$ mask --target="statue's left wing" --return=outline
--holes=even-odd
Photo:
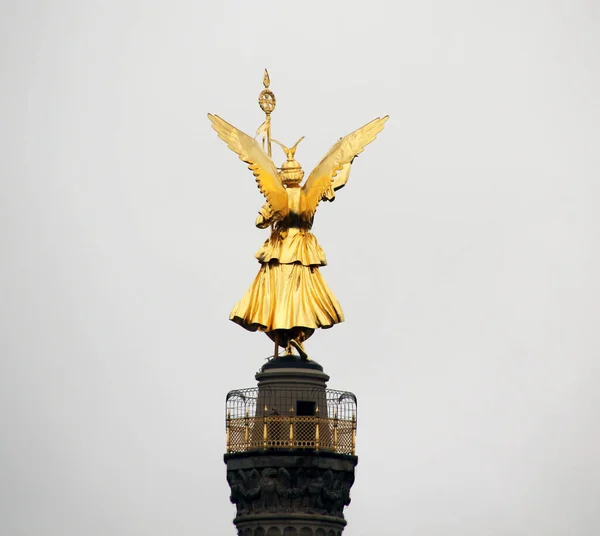
[[[226,142],[229,148],[237,154],[241,160],[248,164],[249,169],[253,172],[260,190],[266,198],[271,209],[280,218],[285,216],[288,211],[288,197],[280,178],[276,167],[271,158],[267,155],[258,142],[218,116],[207,114],[212,124],[213,128],[221,139]]]
[[[303,212],[312,215],[316,210],[318,203],[323,199],[333,200],[334,191],[344,186],[348,178],[352,161],[358,154],[362,152],[365,146],[374,141],[377,135],[383,128],[389,116],[374,120],[359,129],[344,137],[334,144],[326,155],[311,173],[303,187],[304,196],[304,203]]]

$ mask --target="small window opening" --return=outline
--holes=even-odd
[[[315,410],[316,404],[312,401],[305,401],[297,400],[296,405],[296,416],[315,416]]]

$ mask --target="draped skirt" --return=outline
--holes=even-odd
[[[279,340],[284,346],[288,339],[300,335],[302,339],[308,338],[316,328],[328,328],[344,320],[343,312],[339,303],[325,282],[317,266],[307,266],[300,263],[282,264],[272,259],[269,263],[262,264],[255,279],[242,298],[235,306],[230,315],[230,319],[250,331],[264,331],[272,338],[279,332],[284,340]]]

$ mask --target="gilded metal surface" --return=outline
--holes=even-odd
[[[328,451],[343,454],[355,454],[355,422],[336,419],[311,416],[271,416],[240,418],[227,418],[227,452],[246,452],[264,449],[279,449],[283,450],[298,449],[304,449]],[[262,432],[258,435],[253,432],[257,430]]]
[[[265,332],[276,344],[284,348],[291,354],[292,345],[303,358],[308,358],[302,343],[318,328],[327,328],[345,320],[340,305],[320,274],[319,267],[326,265],[326,257],[311,230],[318,204],[323,200],[333,201],[336,191],[345,185],[348,179],[352,162],[383,128],[388,117],[378,118],[337,141],[310,174],[305,183],[300,185],[305,173],[295,157],[297,147],[302,138],[290,149],[280,143],[286,155],[286,160],[278,170],[271,158],[271,116],[275,106],[275,97],[268,88],[270,83],[268,74],[265,70],[264,88],[259,98],[260,105],[266,115],[265,121],[258,130],[257,135],[263,133],[263,145],[218,116],[207,114],[218,135],[248,166],[255,176],[259,189],[266,199],[266,203],[260,210],[255,225],[260,228],[271,227],[270,236],[256,254],[260,268],[255,280],[231,312],[230,319],[248,330]]]
[[[271,114],[274,110],[276,105],[276,99],[274,93],[269,89],[270,79],[267,70],[265,69],[263,81],[264,88],[259,95],[258,103],[260,107],[265,114],[265,120],[257,130],[256,136],[262,134],[262,144],[263,150],[265,150],[270,158],[272,156],[271,137]]]

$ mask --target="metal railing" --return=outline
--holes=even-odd
[[[306,449],[330,451],[337,453],[354,455],[356,443],[356,418],[349,421],[332,418],[326,418],[314,416],[288,416],[272,415],[260,417],[253,417],[233,418],[228,414],[226,426],[227,453],[268,449]]]
[[[356,415],[356,398],[352,393],[330,390],[263,390],[259,393],[257,388],[230,391],[227,397],[226,410],[226,446],[228,454],[270,449],[287,450],[302,449],[355,455],[357,422]],[[297,415],[294,409],[299,400],[315,401],[313,415]],[[260,397],[264,402],[269,401],[271,406],[256,403]],[[321,411],[316,400],[324,406],[325,410]],[[287,411],[277,409],[288,407]]]

